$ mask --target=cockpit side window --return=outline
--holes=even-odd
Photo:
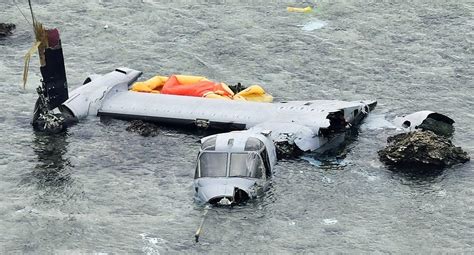
[[[202,143],[201,148],[203,150],[209,150],[214,151],[215,149],[216,139],[218,138],[214,137],[212,137],[208,139]]]
[[[232,153],[230,157],[230,170],[229,172],[231,177],[243,177],[262,178],[264,170],[263,163],[260,156],[255,152],[251,152],[247,153]]]
[[[227,153],[219,153],[203,152],[199,158],[199,163],[200,177],[227,177]]]
[[[252,137],[250,137],[246,142],[244,150],[247,151],[258,151],[265,147],[264,146],[263,142],[256,138]]]

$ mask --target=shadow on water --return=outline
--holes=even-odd
[[[30,44],[30,43],[33,39],[32,34],[28,31],[24,31],[14,30],[12,35],[7,36],[3,37],[0,36],[0,46],[4,46],[24,44],[25,46]]]
[[[53,134],[35,133],[32,145],[34,151],[37,156],[38,162],[32,172],[26,174],[22,180],[22,184],[35,184],[38,189],[50,192],[60,192],[72,182],[70,170],[72,166],[69,159],[65,157],[67,150],[68,143],[67,138],[67,133]]]
[[[405,183],[420,184],[439,182],[442,178],[444,171],[447,170],[439,167],[415,166],[410,166],[398,167],[398,168],[389,165],[388,169],[392,172],[393,177],[400,180]]]
[[[343,169],[346,165],[344,160],[349,152],[351,151],[352,147],[351,145],[358,139],[359,132],[357,128],[351,128],[343,133],[334,135],[334,136],[328,143],[324,145],[320,148],[313,152],[305,153],[301,158],[307,161],[312,165],[316,166],[323,169],[332,170],[339,170]]]

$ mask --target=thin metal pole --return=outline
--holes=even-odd
[[[32,18],[33,26],[34,29],[35,27],[34,28],[35,23],[35,19],[32,7],[31,0],[28,0],[30,10]]]
[[[199,242],[199,238],[201,233],[202,233],[203,225],[205,221],[207,213],[208,213],[209,209],[210,208],[206,207],[204,212],[203,217],[199,226],[195,234],[195,241],[196,243]]]

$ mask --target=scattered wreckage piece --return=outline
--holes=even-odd
[[[381,161],[388,165],[399,167],[432,167],[439,168],[448,167],[457,164],[466,162],[470,160],[468,154],[459,147],[455,147],[449,139],[443,136],[435,134],[434,132],[428,130],[426,131],[417,131],[398,134],[387,138],[388,146],[378,152]]]
[[[5,37],[11,35],[12,35],[13,31],[16,27],[16,25],[11,23],[0,23],[0,39],[1,37]]]
[[[39,23],[35,24],[36,29],[35,31],[38,41],[37,47],[39,52],[41,65],[40,70],[43,78],[41,86],[37,87],[38,98],[35,105],[32,123],[35,130],[45,130],[51,133],[58,133],[64,131],[70,123],[71,119],[60,113],[54,112],[54,109],[60,106],[64,101],[68,99],[68,89],[63,53],[58,29],[46,29]],[[26,83],[28,64],[25,65],[24,82]],[[30,51],[25,59],[29,62],[29,56],[32,52]]]
[[[129,125],[126,129],[127,131],[136,133],[142,136],[147,137],[154,137],[158,135],[159,133],[159,127],[153,123],[146,122],[141,120],[132,120],[129,124]]]
[[[405,116],[394,118],[394,124],[399,127],[408,132],[418,130],[429,130],[439,135],[450,137],[454,133],[454,129],[453,125],[455,121],[447,116],[436,112],[430,111],[420,111]]]

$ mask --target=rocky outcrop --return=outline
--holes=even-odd
[[[153,137],[158,135],[159,133],[159,127],[153,123],[145,122],[141,120],[134,120],[132,121],[131,121],[129,126],[126,129],[127,131],[137,133],[142,136],[149,137]]]
[[[12,31],[16,28],[15,24],[4,23],[0,23],[0,37],[4,37],[12,34]]]
[[[387,139],[388,145],[385,149],[379,151],[378,153],[381,161],[388,165],[399,166],[421,166],[441,168],[461,163],[464,163],[470,160],[469,155],[459,147],[455,147],[449,139],[443,136],[438,135],[431,131],[417,131],[413,132],[398,134]]]

